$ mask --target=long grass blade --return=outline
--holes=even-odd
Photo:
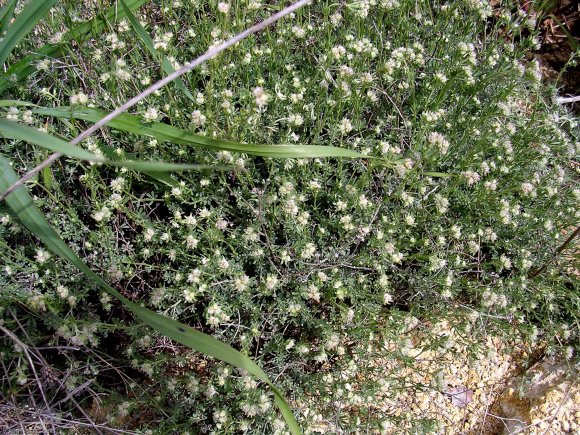
[[[12,79],[19,81],[24,79],[28,76],[36,71],[36,63],[40,60],[49,57],[55,58],[63,55],[68,44],[74,40],[80,43],[86,40],[104,30],[108,22],[125,17],[125,12],[116,5],[112,5],[105,13],[102,17],[94,18],[88,20],[72,29],[63,35],[63,42],[59,44],[46,44],[31,54],[23,58],[11,66],[0,78],[0,96],[12,83]],[[126,5],[131,10],[135,10],[144,4],[149,0],[126,0]]]
[[[17,0],[8,0],[4,6],[0,11],[0,37],[6,30],[12,19]]]
[[[221,360],[244,370],[262,380],[272,389],[276,402],[292,433],[300,435],[300,429],[287,403],[262,369],[247,356],[211,336],[202,333],[182,323],[159,314],[131,301],[111,286],[102,278],[90,269],[59,236],[34,203],[30,195],[25,187],[19,187],[13,194],[6,198],[8,205],[26,228],[42,240],[53,253],[75,266],[91,280],[120,301],[146,324],[162,334],[176,341],[208,356]],[[0,190],[5,190],[19,178],[6,158],[0,155]]]
[[[12,50],[32,29],[49,11],[51,7],[55,4],[57,0],[31,0],[8,28],[5,36],[0,43],[0,65],[4,64]]]
[[[313,158],[334,157],[357,158],[371,158],[355,151],[337,147],[309,145],[267,145],[245,144],[237,142],[214,139],[196,134],[165,124],[156,122],[144,123],[136,115],[122,114],[107,124],[111,128],[178,144],[216,150],[221,150],[248,154],[257,156],[283,158]],[[68,119],[78,119],[96,123],[108,113],[97,109],[84,108],[58,107],[32,110],[34,113],[42,115]]]
[[[157,172],[143,170],[139,171],[146,175],[166,185],[171,187],[175,187],[179,184],[178,180],[174,179],[169,173]],[[115,149],[105,144],[100,144],[100,149],[104,152],[102,153],[110,159],[108,160],[114,160],[118,158],[118,156]],[[128,159],[133,159],[133,154],[131,153],[125,153]]]
[[[127,6],[124,0],[120,0],[121,5],[125,13],[127,18],[137,34],[145,46],[154,58],[160,61],[162,68],[168,75],[174,72],[175,70],[168,58],[160,53],[155,49],[153,40]],[[185,85],[181,78],[176,78],[175,84],[190,100],[195,101],[195,99]]]
[[[40,107],[36,105],[36,104],[28,102],[16,100],[0,100],[0,107]]]
[[[170,163],[161,161],[123,160],[109,160],[83,149],[57,137],[40,131],[31,127],[3,119],[0,119],[0,133],[6,138],[22,140],[59,153],[72,157],[91,162],[96,162],[119,167],[125,167],[136,171],[159,172],[167,172],[208,169],[230,169],[232,168],[222,166],[191,164]]]

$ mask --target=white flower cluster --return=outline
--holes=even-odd
[[[214,302],[214,303],[210,304],[207,310],[206,316],[208,324],[215,327],[222,323],[226,322],[230,320],[230,316],[227,315],[222,309],[220,305]]]

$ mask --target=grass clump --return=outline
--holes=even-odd
[[[376,159],[274,159],[200,149],[110,128],[81,144],[90,153],[181,163],[234,165],[232,171],[185,173],[174,177],[172,187],[125,168],[107,168],[64,158],[32,185],[38,205],[74,252],[128,298],[210,334],[252,357],[283,389],[304,431],[389,432],[393,426],[426,432],[445,428],[445,421],[391,413],[373,404],[392,399],[405,389],[444,391],[443,380],[409,382],[392,370],[378,383],[379,368],[368,362],[389,356],[401,367],[413,366],[427,348],[453,348],[454,343],[432,326],[441,318],[459,317],[456,328],[468,353],[477,358],[478,336],[492,331],[545,343],[548,353],[576,354],[579,305],[577,275],[568,271],[570,261],[554,254],[578,221],[577,167],[570,164],[578,153],[578,121],[550,101],[555,89],[541,85],[538,63],[524,60],[537,43],[534,21],[509,1],[493,10],[485,1],[421,2],[400,1],[317,3],[234,47],[182,79],[195,101],[176,87],[165,88],[136,107],[133,113],[147,126],[158,122],[206,137],[250,143],[331,145]],[[77,409],[105,408],[111,427],[158,431],[282,433],[285,426],[273,410],[273,398],[246,374],[197,354],[133,322],[124,308],[26,235],[7,209],[2,211],[2,324],[33,348],[75,346],[43,357],[60,374],[65,389],[44,385],[56,403],[71,393],[77,401],[57,404],[62,415],[84,418]],[[63,57],[40,59],[28,80],[10,82],[2,98],[29,101],[43,108],[70,106],[112,110],[166,73],[155,56],[139,41],[128,19],[119,18],[81,44],[66,47]],[[193,1],[148,2],[134,13],[160,53],[176,67],[270,14],[261,2],[207,3]],[[30,53],[48,39],[55,45],[71,24],[102,9],[63,1],[38,27],[38,32],[14,52],[9,63]],[[4,340],[5,396],[21,401],[39,389],[23,350]],[[7,106],[2,116],[68,138],[85,128],[83,120],[56,119],[48,110]],[[23,141],[3,140],[1,150],[24,172],[47,155]],[[417,329],[427,335],[418,350],[411,338]],[[145,422],[129,417],[146,413]]]

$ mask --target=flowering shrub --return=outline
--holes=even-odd
[[[574,353],[579,307],[576,277],[554,253],[578,222],[577,167],[569,163],[579,152],[577,120],[549,102],[553,91],[541,84],[538,63],[524,61],[526,52],[537,44],[533,22],[513,5],[493,11],[486,1],[460,1],[430,5],[407,1],[365,1],[343,3],[320,2],[237,46],[183,78],[195,102],[173,87],[159,91],[135,110],[145,123],[159,121],[210,137],[258,143],[297,143],[341,146],[378,159],[367,160],[253,158],[228,152],[190,151],[179,145],[108,130],[82,144],[93,153],[129,153],[171,161],[231,164],[235,171],[180,174],[178,186],[168,187],[138,173],[65,160],[35,183],[35,192],[50,221],[79,255],[126,296],[211,334],[255,358],[283,386],[304,429],[351,432],[362,426],[383,432],[405,417],[372,408],[377,397],[392,398],[398,388],[411,388],[392,371],[378,384],[367,361],[398,349],[400,364],[411,365],[416,354],[407,334],[450,312],[464,316],[462,331],[498,326],[547,343],[548,351]],[[194,428],[211,433],[283,433],[285,426],[273,410],[273,399],[246,374],[203,358],[128,320],[126,312],[105,293],[99,293],[75,270],[56,259],[25,235],[9,213],[2,211],[2,322],[15,331],[20,323],[33,343],[80,347],[83,357],[69,350],[65,357],[78,366],[89,360],[85,370],[65,377],[70,392],[90,378],[117,408],[108,414],[111,426],[136,425],[126,418],[134,410],[153,416],[139,428]],[[13,84],[6,95],[45,106],[66,104],[113,109],[159,77],[160,67],[137,42],[128,22],[122,19],[60,59],[42,59],[28,81]],[[138,18],[175,68],[269,14],[261,2],[205,2],[176,0],[149,3]],[[75,21],[91,11],[61,3],[53,19],[45,21],[24,52],[64,31],[64,15]],[[4,107],[4,117],[67,136],[78,126],[35,115],[31,109]],[[26,357],[4,341],[4,358],[10,362],[5,377],[18,386],[33,382]],[[101,349],[115,356],[113,364],[130,366],[139,382],[106,386],[110,370],[97,356]],[[43,156],[23,142],[3,140],[1,153],[20,156],[22,171]],[[427,330],[436,346],[445,346],[436,331]],[[407,424],[433,428],[437,423],[425,420]],[[533,271],[545,265],[549,268],[535,277]]]

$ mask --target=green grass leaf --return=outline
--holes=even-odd
[[[0,95],[4,93],[12,83],[12,78],[19,81],[24,79],[36,71],[36,63],[40,60],[44,59],[48,57],[53,58],[61,56],[65,53],[67,44],[74,40],[80,43],[103,31],[110,22],[125,17],[125,12],[114,4],[100,17],[96,17],[86,21],[72,29],[63,35],[63,42],[59,44],[46,44],[31,54],[25,57],[14,64],[0,77]],[[134,10],[145,4],[149,0],[126,0],[126,5],[130,10]]]
[[[143,170],[141,172],[146,175],[168,186],[173,187],[180,185],[177,179],[172,178],[170,174],[166,173]],[[102,153],[110,159],[108,160],[115,160],[118,156],[114,148],[102,143],[99,148],[104,152]],[[133,153],[127,153],[125,154],[130,160],[133,156]]]
[[[40,107],[35,104],[29,102],[14,100],[0,100],[0,107]]]
[[[100,162],[105,159],[94,154],[79,147],[69,144],[65,141],[49,134],[40,131],[32,127],[24,125],[4,119],[0,119],[0,133],[6,138],[22,140],[40,146],[49,150],[59,152],[63,154],[83,160]]]
[[[65,155],[87,161],[104,163],[103,164],[126,168],[138,171],[155,172],[166,172],[209,169],[231,169],[230,167],[210,165],[171,163],[160,161],[126,160],[109,160],[83,149],[55,136],[40,131],[34,128],[11,121],[0,119],[0,133],[6,138],[22,140]]]
[[[13,49],[50,10],[57,0],[31,0],[8,28],[5,36],[0,42],[0,65],[4,64]]]
[[[279,158],[316,158],[333,157],[356,158],[373,158],[357,152],[342,148],[329,146],[303,145],[266,145],[246,144],[230,141],[214,139],[196,134],[165,124],[157,122],[147,123],[142,122],[138,116],[127,114],[122,114],[108,123],[109,127],[122,131],[128,132],[178,144],[215,150],[221,150],[257,156]],[[68,119],[79,119],[95,123],[107,115],[107,112],[95,109],[86,108],[58,107],[32,110],[36,114]]]
[[[154,46],[154,41],[126,5],[124,0],[120,0],[121,5],[130,23],[145,46],[154,58],[161,62],[162,68],[165,72],[168,75],[174,72],[175,70],[168,58],[157,51]],[[177,78],[174,82],[178,89],[182,91],[190,100],[195,101],[195,99],[185,85],[181,78]]]
[[[208,356],[221,360],[234,366],[243,369],[266,383],[271,389],[283,416],[293,434],[300,434],[300,429],[287,403],[262,369],[247,356],[211,336],[202,333],[184,324],[148,309],[128,299],[110,285],[101,277],[91,270],[60,237],[34,203],[30,195],[25,187],[21,187],[6,198],[6,202],[25,227],[45,243],[50,251],[76,267],[91,280],[120,301],[146,324],[160,333],[176,341]],[[19,178],[6,158],[0,155],[0,190],[5,190]]]
[[[6,30],[12,19],[17,0],[8,0],[4,6],[0,11],[0,37]]]
[[[429,177],[438,178],[446,178],[453,177],[453,174],[438,172],[424,172],[424,175]]]

